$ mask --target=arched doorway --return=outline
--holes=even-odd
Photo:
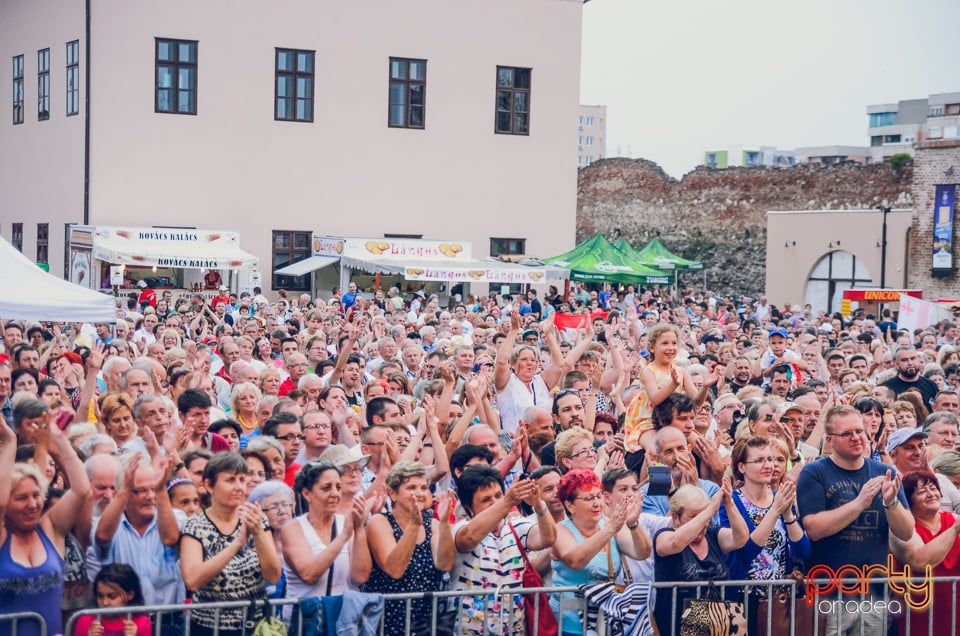
[[[830,312],[840,311],[843,290],[857,287],[874,287],[872,276],[862,261],[850,252],[837,250],[824,255],[813,267],[806,283],[805,302],[811,305],[814,311],[823,310]]]

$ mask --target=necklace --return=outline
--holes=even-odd
[[[256,426],[256,421],[251,425],[247,425],[243,417],[238,412],[237,419],[241,425],[243,429],[248,430],[253,430]]]

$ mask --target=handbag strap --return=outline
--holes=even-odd
[[[332,562],[328,571],[328,577],[326,587],[326,596],[331,597],[333,574],[334,576],[334,568],[336,556]],[[336,519],[334,517],[331,530],[331,544],[332,544],[337,535]]]
[[[610,542],[609,541],[605,544],[604,551],[606,553],[608,568],[608,581],[615,581],[615,576],[610,546]]]
[[[526,565],[532,567],[525,549],[524,548],[516,531],[509,519],[508,518],[507,524],[515,538],[516,544],[523,559]]]

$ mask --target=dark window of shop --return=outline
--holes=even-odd
[[[496,89],[495,132],[501,134],[529,135],[529,128],[531,75],[533,69],[497,66]]]
[[[11,242],[16,249],[22,252],[23,244],[23,223],[12,223],[12,233]]]
[[[399,58],[390,57],[390,71],[388,125],[392,127],[421,129],[425,127],[425,84],[426,60]]]
[[[309,51],[277,48],[276,53],[275,112],[275,120],[288,121],[312,122],[314,118],[314,67],[315,51]]]
[[[49,71],[50,51],[48,47],[47,49],[38,50],[38,121],[49,120],[50,108],[50,80]]]
[[[24,55],[17,55],[12,58],[12,72],[13,120],[13,124],[22,124],[24,115],[23,113],[24,105]]]
[[[36,260],[37,264],[44,263],[48,263],[49,255],[48,257],[49,237],[49,223],[37,223],[37,237]]]
[[[155,112],[197,115],[197,63],[198,43],[193,41],[156,38],[156,69]]]
[[[511,238],[490,238],[490,255],[496,257],[503,255],[520,255],[525,254],[525,239]],[[523,291],[523,285],[519,284],[511,284],[509,288],[510,294],[516,294]]]
[[[282,231],[274,231],[272,246],[272,272],[310,257],[311,251],[312,232]],[[289,276],[273,274],[273,288],[297,291],[310,291],[312,274],[300,276]]]
[[[77,115],[79,111],[79,41],[76,40],[66,43],[66,116]]]

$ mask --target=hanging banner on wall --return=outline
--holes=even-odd
[[[937,185],[935,194],[933,240],[933,260],[932,265],[933,269],[953,269],[952,256],[953,222],[954,212],[955,185]]]

